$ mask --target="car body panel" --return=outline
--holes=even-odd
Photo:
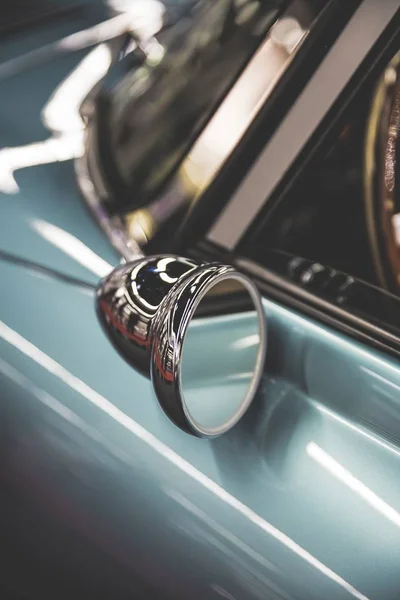
[[[107,340],[94,313],[94,290],[0,259],[1,294],[0,299],[0,466],[0,534],[6,550],[2,566],[1,597],[82,598],[193,598],[325,600],[347,599],[398,600],[400,585],[400,486],[399,473],[400,366],[394,360],[264,298],[268,336],[266,371],[259,394],[240,424],[227,434],[215,440],[196,439],[180,431],[166,417],[154,398],[150,382],[127,365]],[[82,202],[74,176],[73,159],[16,169],[14,191],[0,191],[0,250],[93,285],[120,260]],[[0,146],[24,148],[53,136],[41,121],[41,111],[55,89],[90,52],[85,50],[60,57],[1,81]],[[46,26],[18,45],[19,54],[31,49],[55,37]],[[205,322],[199,351],[213,352]],[[2,59],[11,57],[17,45],[1,41]],[[0,184],[5,174],[0,162]]]
[[[73,80],[75,70],[93,50],[68,52],[52,59],[52,53],[41,65],[21,71],[12,77],[0,78],[0,92],[2,100],[0,125],[0,250],[60,272],[66,275],[93,283],[119,263],[119,257],[83,202],[76,180],[74,169],[74,158],[80,151],[79,147],[83,140],[83,124],[80,132],[77,99],[88,91],[92,81],[88,75],[83,82],[81,74]],[[54,92],[62,86],[61,91],[49,111],[52,127],[60,130],[50,130],[43,116],[43,109],[51,103]],[[0,55],[2,45],[8,46],[6,41],[0,44]],[[23,54],[22,43],[19,54]],[[36,44],[40,44],[39,34]]]
[[[227,434],[215,440],[195,439],[177,429],[162,412],[152,393],[150,382],[130,368],[109,343],[96,320],[93,291],[2,261],[0,267],[2,283],[0,349],[3,496],[12,498],[2,510],[3,539],[7,539],[7,523],[15,523],[16,510],[26,515],[8,534],[12,540],[29,541],[31,570],[36,557],[45,556],[50,569],[43,581],[32,575],[31,590],[63,598],[84,589],[96,591],[97,597],[126,597],[257,598],[330,599],[349,598],[390,600],[398,597],[400,548],[399,451],[394,439],[398,430],[400,373],[398,364],[270,301],[264,300],[269,338],[266,372],[259,395],[241,423]]]

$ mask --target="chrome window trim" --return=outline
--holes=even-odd
[[[376,42],[400,8],[400,0],[364,0],[350,20],[281,124],[221,214],[213,224],[207,235],[207,240],[227,250],[233,250],[237,245],[275,188],[297,157]],[[348,54],[351,46],[352,53]],[[242,211],[245,205],[246,212]]]

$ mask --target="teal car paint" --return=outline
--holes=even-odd
[[[80,121],[76,97],[76,84],[70,79],[91,50],[83,50],[79,52],[71,52],[54,60],[50,57],[35,68],[16,73],[13,77],[0,78],[0,92],[2,100],[0,125],[0,250],[62,273],[71,277],[94,283],[120,262],[119,258],[83,203],[76,181],[74,167],[74,156],[82,151],[78,145],[83,144],[83,125]],[[61,131],[49,129],[44,122],[45,107],[50,107],[51,125]],[[61,92],[55,102],[51,103],[54,93],[61,88]],[[85,92],[85,85],[81,91],[78,85],[78,96]]]
[[[400,587],[400,364],[395,359],[319,323],[264,296],[263,300],[268,336],[266,368],[258,395],[241,421],[230,432],[213,440],[192,438],[170,423],[155,399],[150,381],[132,369],[110,344],[100,326],[95,309],[95,289],[101,278],[122,260],[85,207],[75,179],[73,158],[29,165],[29,147],[58,136],[44,125],[41,113],[54,92],[89,53],[88,49],[59,56],[32,69],[1,80],[0,143],[0,534],[3,546],[0,589],[5,599],[39,597],[59,600],[88,597],[121,600],[136,598],[235,600],[398,600]],[[43,26],[34,39],[0,42],[7,60],[57,37],[51,27]],[[230,339],[228,318],[218,325],[219,340]],[[203,322],[197,344],[206,347],[209,323]],[[61,29],[64,36],[80,27],[80,21]],[[10,170],[10,156],[17,157],[18,168]]]
[[[118,583],[114,597],[126,597],[141,590],[155,597],[193,597],[296,598],[396,598],[399,584],[399,453],[393,442],[398,418],[397,403],[400,375],[398,365],[268,300],[263,301],[271,340],[264,382],[254,405],[236,429],[216,440],[198,440],[178,431],[163,414],[154,397],[148,380],[133,371],[116,352],[100,330],[93,308],[93,292],[2,261],[0,271],[3,286],[0,334],[4,476],[20,503],[32,502],[41,516],[53,524],[49,540],[75,532],[67,564],[57,566],[58,555],[47,557],[52,568],[71,575],[80,563],[88,578],[91,573],[88,551],[94,547]],[[23,543],[28,537],[34,566],[43,540],[34,519],[27,517],[12,534]],[[12,502],[1,517],[7,521],[20,506]],[[369,425],[380,413],[379,434]],[[97,584],[108,577],[107,572],[96,572]],[[53,590],[58,588],[50,576],[47,585]],[[73,593],[74,577],[66,588]]]

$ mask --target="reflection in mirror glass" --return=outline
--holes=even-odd
[[[249,292],[240,281],[230,278],[213,286],[202,298],[190,323],[184,340],[181,367],[181,383],[185,409],[198,428],[211,434],[227,425],[246,409],[251,400],[254,379],[260,355],[260,328],[258,314]],[[223,301],[229,299],[229,304]]]

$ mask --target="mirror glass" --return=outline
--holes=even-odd
[[[262,357],[260,319],[253,297],[243,282],[232,277],[221,281],[208,290],[202,298],[188,327],[183,345],[181,367],[181,387],[185,409],[192,422],[206,435],[213,435],[226,428],[246,410],[252,399],[257,376],[261,367]]]

